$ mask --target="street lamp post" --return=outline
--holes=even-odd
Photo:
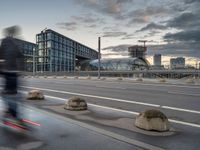
[[[35,47],[33,50],[33,76],[35,76]]]
[[[100,60],[101,54],[101,37],[98,37],[98,79],[100,79],[100,68],[101,64]]]

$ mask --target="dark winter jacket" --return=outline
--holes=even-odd
[[[23,71],[24,69],[24,57],[22,53],[16,44],[15,45],[14,39],[9,37],[2,40],[0,48],[0,68],[1,72],[16,72]]]

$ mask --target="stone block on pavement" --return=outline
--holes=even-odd
[[[104,77],[103,77],[99,79],[102,80],[102,81],[107,79]]]
[[[195,82],[193,78],[188,78],[185,82],[190,84],[194,84]]]
[[[117,79],[118,81],[122,81],[124,79],[122,77],[118,77]]]
[[[135,126],[142,129],[152,131],[150,130],[156,131],[160,131],[160,132],[164,131],[168,131],[170,127],[168,119],[165,114],[164,115],[161,111],[153,109],[152,110],[148,110],[141,113],[137,116],[135,122]]]
[[[90,80],[91,78],[92,77],[88,75],[86,78],[86,79]]]
[[[164,78],[160,78],[159,81],[160,82],[164,83],[165,81],[166,83],[166,79]]]
[[[75,76],[74,79],[79,79],[79,76]]]
[[[30,100],[44,100],[44,96],[42,92],[43,91],[37,90],[32,90],[28,92],[28,94],[27,99]]]
[[[87,105],[86,101],[82,98],[78,97],[73,97],[69,98],[67,102],[66,102],[64,107],[65,109],[74,111],[87,110]]]
[[[141,82],[144,80],[141,78],[137,78],[136,81]]]

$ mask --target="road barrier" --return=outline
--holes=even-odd
[[[176,78],[178,79],[186,77],[191,77],[200,78],[200,70],[135,70],[131,71],[101,71],[101,77],[121,77],[138,78],[138,77],[145,78],[158,78],[156,77],[163,78]],[[96,77],[98,76],[98,72],[96,71],[76,71],[72,72],[37,72],[36,71],[35,76],[66,76],[66,74],[69,76],[75,76],[88,77],[86,76]],[[24,75],[28,76],[32,75],[32,72],[25,72]]]

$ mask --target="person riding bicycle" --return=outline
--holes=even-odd
[[[3,75],[5,84],[2,93],[2,97],[5,102],[7,106],[7,110],[6,108],[4,115],[4,118],[12,118],[20,121],[20,115],[18,109],[18,105],[17,101],[19,101],[18,95],[18,77],[20,73],[20,72],[24,70],[24,57],[22,53],[16,43],[14,38],[17,34],[19,32],[19,28],[18,26],[14,26],[12,27],[7,28],[4,30],[5,34],[5,38],[2,40],[0,48],[0,60],[1,65],[0,66],[1,74]]]

